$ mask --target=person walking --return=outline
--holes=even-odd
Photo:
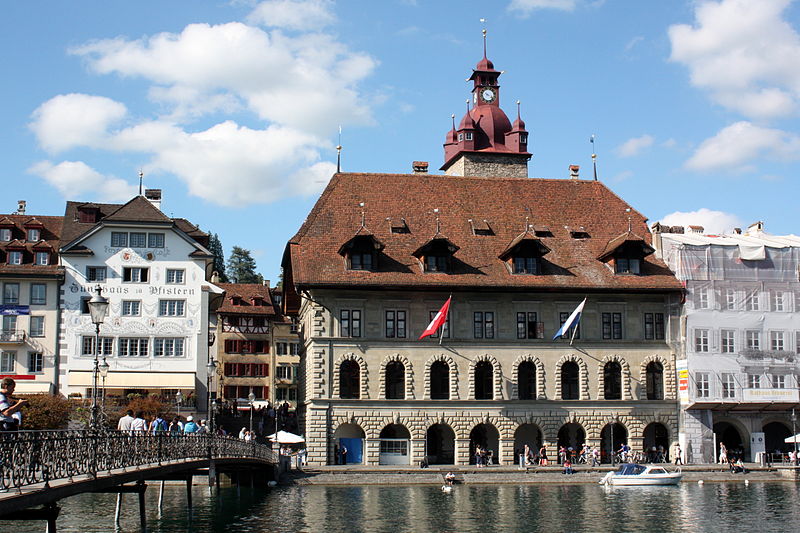
[[[131,429],[130,427],[132,433],[143,434],[147,433],[147,421],[143,418],[143,414],[140,410],[131,422]]]
[[[191,435],[195,434],[198,430],[198,426],[194,421],[191,415],[186,418],[187,421],[183,429],[185,435]]]
[[[593,468],[595,466],[600,466],[600,455],[599,450],[597,446],[593,446],[590,452],[591,459]]]
[[[543,444],[539,451],[539,456],[540,466],[548,466],[548,462],[547,451],[545,444],[544,446]]]
[[[724,443],[721,442],[719,448],[719,464],[726,464],[727,462],[727,449]]]
[[[133,411],[129,409],[124,416],[119,419],[118,423],[117,430],[122,431],[130,432],[132,423],[134,419]]]
[[[676,466],[679,464],[683,465],[682,452],[681,447],[679,443],[676,443],[674,451],[674,463]]]

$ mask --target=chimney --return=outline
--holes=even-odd
[[[161,210],[162,193],[162,189],[146,189],[144,197],[149,201],[150,201],[153,206],[160,210]]]
[[[579,179],[579,165],[571,165],[569,166],[570,178],[573,179]]]
[[[413,173],[416,174],[428,173],[428,169],[429,163],[426,161],[413,161],[412,164]]]
[[[18,203],[18,207],[17,212],[16,214],[20,215],[24,215],[26,211],[26,201],[24,200],[19,200]]]

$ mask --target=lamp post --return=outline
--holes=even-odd
[[[251,391],[248,396],[249,403],[250,407],[250,420],[249,429],[251,434],[251,438],[252,440],[253,424],[253,416],[254,402],[256,397],[254,393]]]
[[[105,385],[106,379],[108,375],[110,367],[107,361],[105,355],[99,365],[99,372],[102,380],[101,395],[101,401],[100,412],[102,416],[104,423],[106,419],[105,408],[105,391],[106,393]]]
[[[177,416],[180,417],[180,408],[183,400],[183,396],[180,390],[178,390],[175,395],[176,404],[177,410]]]
[[[793,427],[793,440],[795,456],[794,457],[794,465],[797,466],[798,462],[798,458],[797,456],[798,452],[798,448],[796,428],[796,422],[797,418],[795,413],[795,409],[792,409],[791,418],[792,423]]]
[[[95,342],[93,374],[92,402],[90,423],[92,429],[97,429],[98,423],[98,405],[97,400],[98,386],[98,376],[100,372],[99,365],[100,343],[100,327],[107,315],[109,303],[108,299],[102,296],[102,287],[98,284],[95,289],[95,293],[89,301],[88,305],[92,323],[94,324],[96,329]]]
[[[212,395],[211,386],[213,377],[217,368],[217,364],[212,356],[207,365],[207,393],[208,397],[207,406],[209,418],[209,428],[212,434],[214,433],[214,411],[212,405]]]

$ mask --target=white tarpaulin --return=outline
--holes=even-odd
[[[273,442],[277,442],[280,444],[297,444],[305,442],[303,437],[294,434],[289,432],[283,431],[278,431],[276,440],[275,434],[269,435],[268,439]]]
[[[785,439],[785,443],[800,443],[800,434],[798,434],[791,437],[789,437]]]

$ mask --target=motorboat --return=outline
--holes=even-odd
[[[603,485],[624,486],[663,485],[677,485],[683,477],[680,468],[673,472],[667,471],[664,467],[657,465],[643,465],[632,463],[623,463],[617,471],[609,472],[598,482]]]

